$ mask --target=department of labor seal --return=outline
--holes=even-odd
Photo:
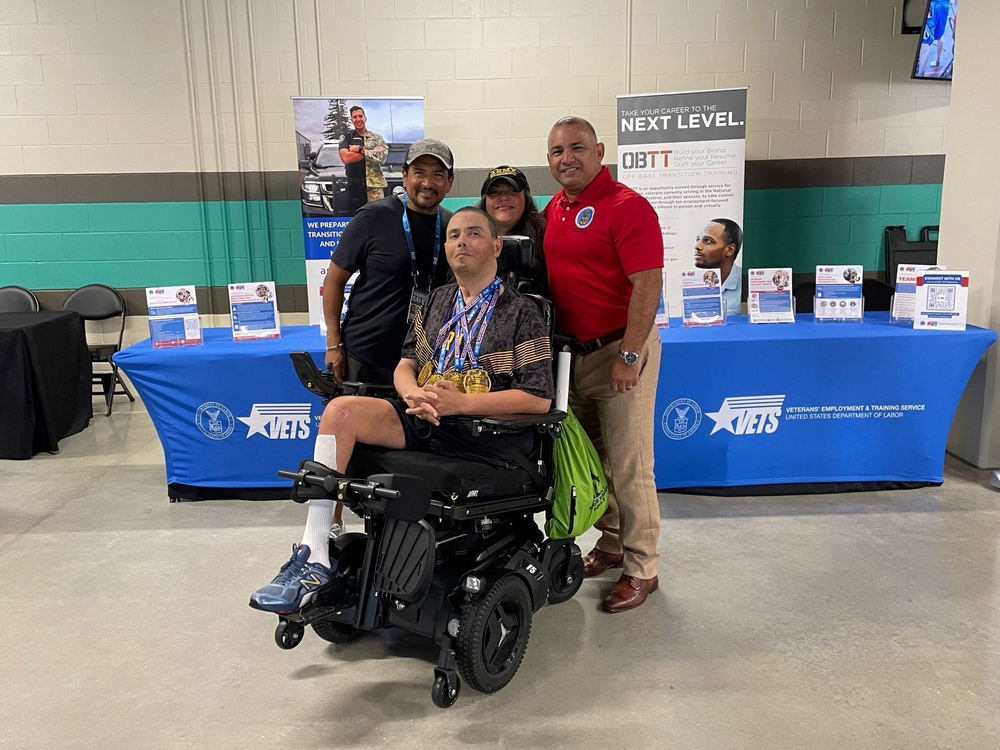
[[[589,207],[582,208],[575,217],[575,225],[579,228],[583,229],[590,225],[593,220],[595,213],[594,207],[588,206]]]
[[[661,421],[661,428],[667,437],[674,440],[684,440],[696,432],[702,421],[702,411],[700,407],[693,399],[681,398],[670,403],[663,413]]]
[[[194,421],[201,433],[212,440],[224,440],[232,434],[235,424],[235,420],[231,411],[223,404],[216,402],[205,402],[197,409]]]

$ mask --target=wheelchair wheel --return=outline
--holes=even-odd
[[[584,563],[576,545],[564,545],[555,552],[549,572],[550,586],[548,601],[552,604],[558,604],[569,600],[578,592],[584,579]]]
[[[300,622],[293,622],[283,618],[279,618],[279,623],[276,628],[274,636],[276,644],[281,648],[285,650],[289,650],[295,648],[301,641],[304,634],[304,628]]]
[[[508,574],[496,582],[481,601],[466,608],[460,620],[458,637],[455,646],[459,674],[470,686],[484,693],[493,693],[506,686],[515,675],[526,650],[530,634],[532,610],[530,593],[524,581],[514,574]]]
[[[355,641],[363,635],[364,631],[347,624],[328,620],[317,620],[312,623],[312,627],[315,633],[322,639],[328,642],[336,644],[345,644]]]
[[[456,675],[453,679],[454,685],[449,685],[449,680],[444,674],[437,674],[432,685],[432,701],[438,707],[443,709],[452,707],[457,700],[460,690],[461,683]]]

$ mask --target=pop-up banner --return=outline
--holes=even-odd
[[[665,295],[673,316],[681,309],[680,271],[691,267],[719,269],[723,301],[731,314],[738,311],[742,287],[739,254],[742,248],[730,246],[742,236],[743,216],[747,88],[687,92],[626,95],[617,96],[618,134],[618,179],[647,198],[658,214],[664,242]]]
[[[382,98],[374,97],[293,97],[305,255],[310,325],[323,325],[321,286],[332,255],[352,215],[367,202],[388,196],[402,186],[402,164],[409,144],[424,137],[423,99],[411,97]]]

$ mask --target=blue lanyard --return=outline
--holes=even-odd
[[[418,288],[418,274],[416,254],[407,212],[408,199],[405,193],[400,197],[404,208],[402,219],[402,224],[411,260],[411,271],[414,288]],[[441,212],[439,207],[436,214],[435,234],[433,250],[433,259],[430,274],[427,281],[427,291],[429,291],[436,276],[436,269],[438,264],[440,253],[441,225]]]
[[[461,353],[462,346],[469,347],[469,340],[479,332],[479,339],[474,348],[471,358],[471,366],[476,368],[482,339],[499,295],[497,291],[502,281],[497,277],[466,306],[460,289],[456,289],[455,301],[450,315],[441,326],[435,342],[435,348],[438,352],[437,359],[437,373],[443,373],[449,357],[453,353],[456,371],[462,371],[465,357]],[[468,321],[470,317],[474,319],[470,333]]]
[[[457,289],[456,305],[462,313],[458,321],[460,340],[456,340],[455,363],[455,370],[460,373],[463,369],[466,357],[468,357],[470,369],[477,368],[483,339],[493,313],[499,293],[500,279],[496,277],[492,283],[483,291],[479,305],[467,313],[461,297],[461,292]],[[472,317],[471,326],[469,321]]]

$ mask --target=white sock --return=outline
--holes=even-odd
[[[301,543],[310,547],[309,561],[329,567],[330,563],[328,544],[333,515],[334,501],[330,499],[313,499],[309,501],[306,525]],[[331,468],[336,468],[336,458],[337,444],[335,435],[319,434],[314,445],[314,460]]]
[[[333,499],[311,499],[308,503],[308,510],[305,530],[303,534],[302,543],[310,548],[309,562],[318,563],[330,568],[329,547],[329,535],[332,522],[334,503]]]

